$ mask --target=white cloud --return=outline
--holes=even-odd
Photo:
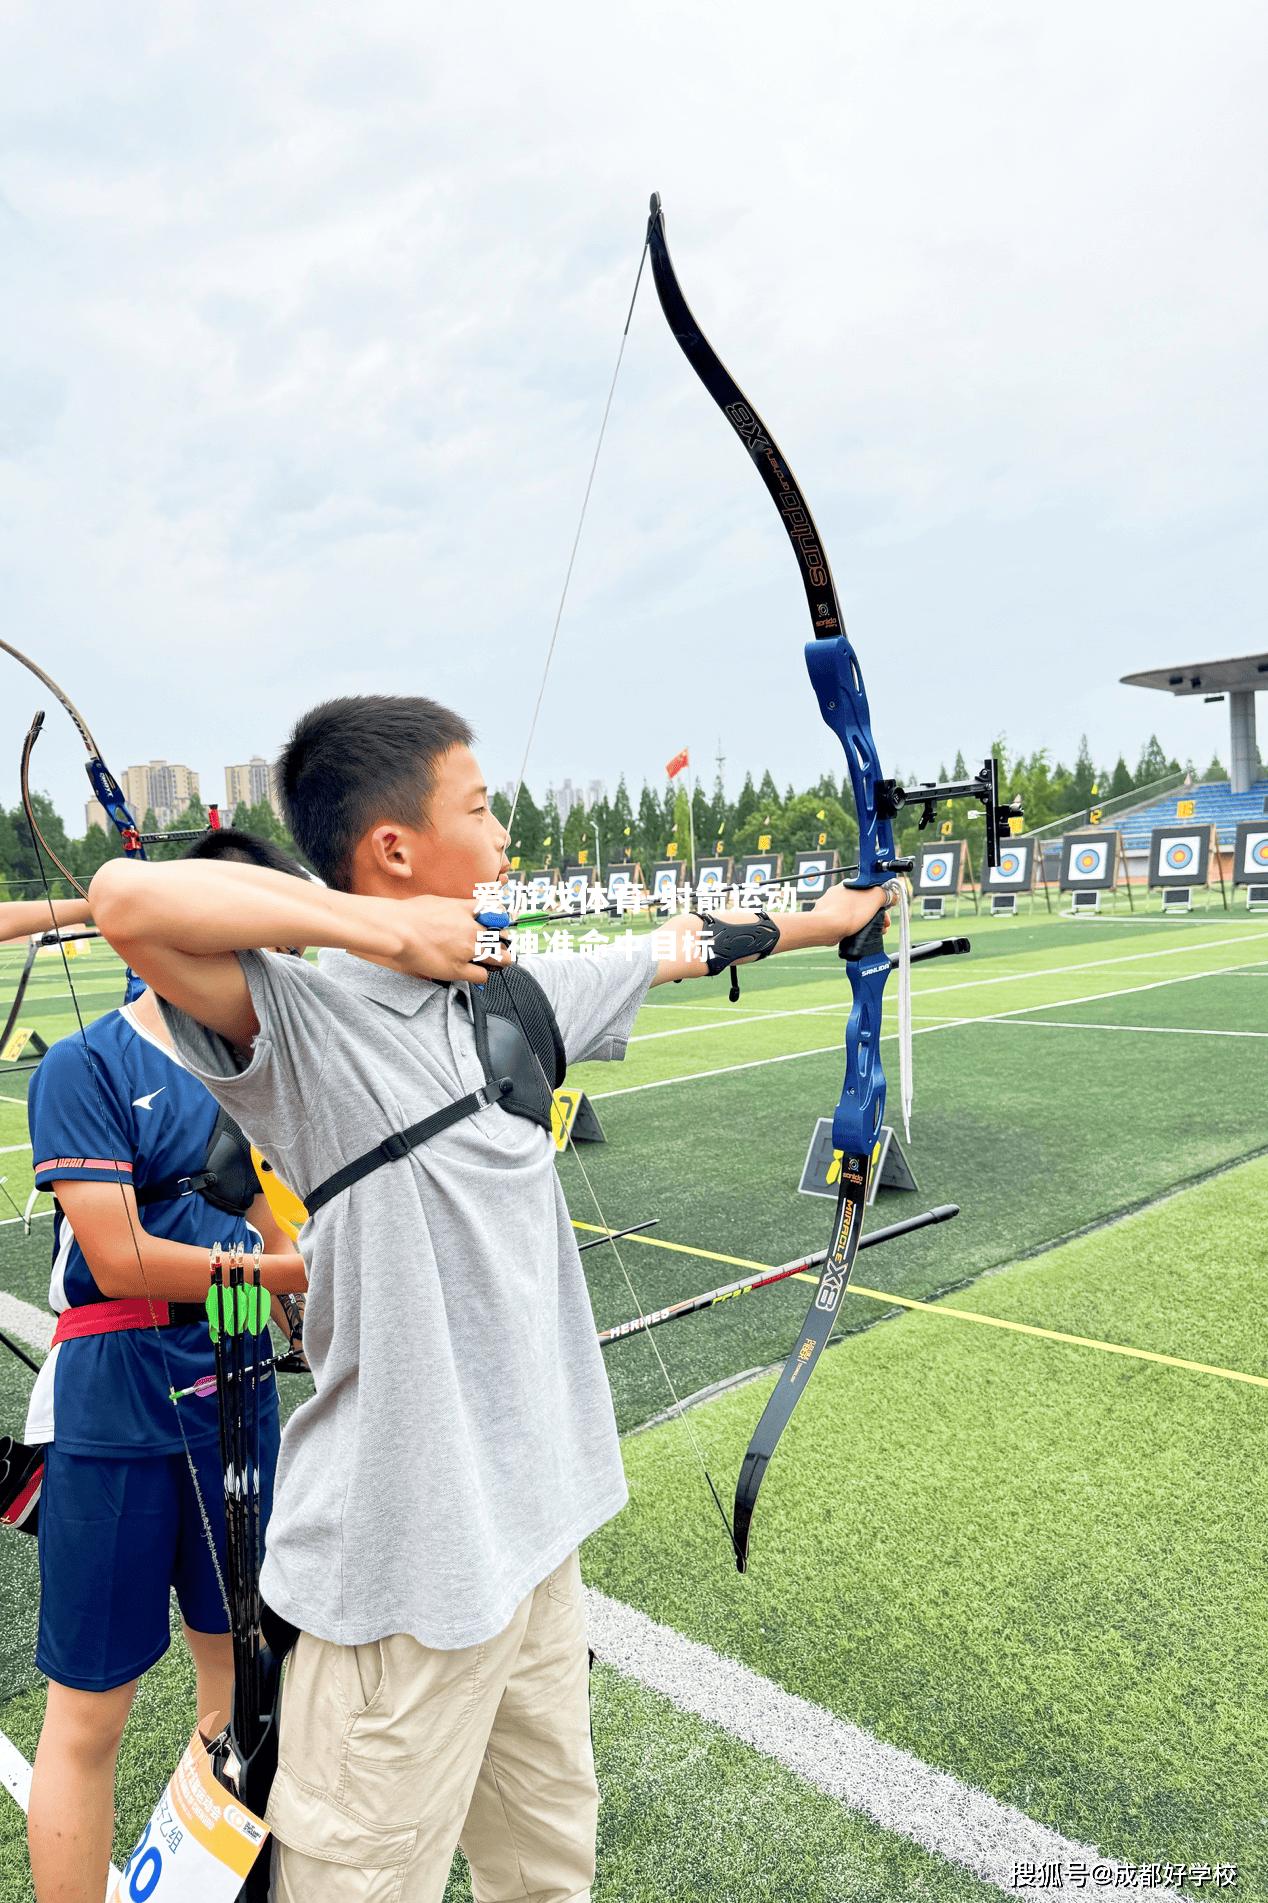
[[[1101,753],[1158,729],[1170,748],[1204,759],[1223,742],[1222,715],[1116,687],[1128,668],[1243,651],[1258,642],[1265,578],[1265,16],[1251,4],[1075,6],[688,6],[656,0],[637,8],[116,6],[20,10],[7,24],[0,227],[8,287],[0,413],[0,560],[8,630],[79,697],[115,765],[164,753],[198,766],[215,797],[221,761],[275,748],[294,712],[315,698],[350,690],[433,692],[473,717],[492,782],[515,772],[636,265],[649,188],[663,191],[679,275],[702,323],[789,453],[818,517],[867,677],[883,756],[914,769],[981,752],[995,733],[1070,755],[1083,728]],[[725,425],[672,342],[644,279],[530,776],[650,774],[685,738],[702,764],[720,734],[733,771],[770,764],[781,782],[840,764],[803,677],[804,602],[777,520]],[[0,756],[13,760],[30,711],[20,680],[0,696]],[[81,798],[71,738],[40,767],[69,813]]]

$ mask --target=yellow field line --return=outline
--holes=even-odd
[[[1081,1347],[1248,1384],[1268,1388],[1268,1377],[1120,1344],[1049,1329],[966,1310],[941,1302],[931,1302],[873,1289],[851,1282],[848,1293],[883,1303],[1028,1335],[1039,1339]],[[648,1236],[627,1236],[623,1240],[756,1272],[764,1271],[774,1265],[661,1240]],[[604,1235],[604,1228],[573,1219],[573,1228]],[[804,1270],[786,1279],[818,1284],[819,1277]]]

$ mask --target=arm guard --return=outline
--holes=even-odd
[[[779,941],[779,929],[766,911],[759,909],[743,923],[719,920],[715,915],[701,911],[695,912],[708,932],[710,941],[707,969],[711,977],[730,967],[731,971],[730,1002],[738,1001],[740,993],[736,963],[741,960],[753,958],[759,961],[771,955]]]

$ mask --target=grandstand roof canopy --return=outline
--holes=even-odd
[[[1122,683],[1171,692],[1176,695],[1202,695],[1223,694],[1241,691],[1268,691],[1268,652],[1146,671],[1122,676]]]

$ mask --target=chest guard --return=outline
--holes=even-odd
[[[167,1177],[136,1189],[136,1200],[139,1207],[176,1200],[195,1193],[224,1213],[241,1216],[249,1211],[261,1187],[254,1165],[249,1142],[237,1124],[224,1109],[220,1107],[209,1138],[202,1169],[177,1176]]]
[[[562,1038],[550,1003],[540,984],[518,966],[492,969],[484,986],[469,988],[466,995],[484,1079],[481,1087],[403,1130],[395,1131],[308,1192],[303,1199],[310,1218],[325,1204],[384,1165],[401,1160],[432,1137],[495,1102],[514,1115],[526,1117],[550,1134],[552,1093],[564,1081],[566,1062]]]
[[[492,970],[484,987],[471,986],[468,993],[479,1059],[488,1083],[509,1079],[512,1089],[501,1096],[501,1107],[511,1114],[526,1117],[550,1133],[552,1094],[566,1079],[566,1059],[562,1038],[550,1003],[540,984],[517,964]]]

